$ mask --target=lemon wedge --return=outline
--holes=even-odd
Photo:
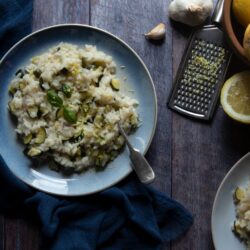
[[[248,0],[233,0],[233,3],[232,7],[233,13],[238,22],[245,27],[250,23],[250,1]]]
[[[240,122],[250,124],[250,71],[244,71],[234,75],[226,81],[222,89],[221,94],[220,100],[223,108],[226,113],[232,118]]]

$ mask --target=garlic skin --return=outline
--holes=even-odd
[[[166,31],[165,24],[161,23],[159,24],[150,31],[149,32],[145,34],[145,36],[147,39],[158,40],[163,39],[165,36]]]
[[[176,21],[186,24],[190,26],[195,26],[203,24],[209,15],[210,15],[213,8],[213,1],[211,0],[174,0],[170,3],[169,8],[169,17]]]

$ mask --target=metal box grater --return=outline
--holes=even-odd
[[[168,105],[172,109],[189,116],[206,120],[211,118],[215,109],[220,92],[221,86],[224,81],[226,73],[231,57],[231,53],[227,48],[223,32],[215,25],[208,25],[196,31],[191,37],[183,57],[182,62],[178,70],[176,79],[169,98]],[[223,5],[223,1],[219,1],[213,19],[219,23],[218,18],[218,14]]]

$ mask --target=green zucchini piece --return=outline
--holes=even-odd
[[[106,62],[102,60],[97,60],[92,63],[97,67],[102,67],[106,65]]]
[[[29,144],[31,142],[32,138],[33,137],[31,133],[23,137],[23,143],[25,144]]]
[[[74,134],[74,138],[76,138],[83,135],[83,130],[80,130]]]
[[[234,198],[235,202],[239,202],[244,199],[245,196],[245,192],[242,188],[238,187],[237,187],[234,192]]]
[[[120,90],[120,81],[119,80],[114,78],[114,79],[111,80],[110,85],[111,86],[113,90],[118,91]]]
[[[16,92],[17,90],[16,86],[15,88],[12,84],[9,86],[8,92],[9,90],[9,94],[10,92],[13,96]]]
[[[80,157],[82,153],[81,150],[81,149],[82,148],[78,147],[76,152],[76,156],[79,156]]]
[[[32,106],[34,107],[29,107],[27,110],[28,113],[31,118],[33,118],[37,117],[38,109],[38,107],[36,106]]]
[[[77,132],[79,133],[77,133],[71,138],[69,140],[70,143],[75,143],[80,142],[83,138],[84,136],[82,131],[79,131],[82,133]]]
[[[22,90],[26,87],[26,84],[24,82],[20,82],[19,85],[19,89]]]
[[[46,107],[39,107],[40,112],[42,112],[42,116],[44,116],[49,113],[49,109]]]
[[[82,63],[81,64],[82,68],[87,68],[88,66],[87,62],[86,62],[85,58],[82,58]]]
[[[39,128],[38,132],[35,139],[35,143],[38,144],[42,144],[45,140],[46,136],[46,132],[45,128],[41,127],[43,128]]]
[[[238,226],[240,225],[236,223],[236,222],[235,220],[232,228],[232,230],[237,236],[241,236],[242,232],[242,230],[240,226]]]
[[[56,112],[56,118],[58,119],[62,117],[63,117],[63,108],[59,108]]]
[[[82,108],[82,110],[86,113],[89,111],[90,107],[88,104],[89,103],[83,103]]]
[[[64,68],[61,69],[58,73],[62,75],[67,76],[69,74],[69,70],[68,69],[64,67]]]
[[[22,69],[18,69],[15,74],[15,75],[21,77],[19,78],[23,78],[23,76],[28,72],[26,70]]]
[[[48,165],[51,170],[58,171],[60,170],[60,167],[55,163],[56,162],[52,160],[50,161],[49,161]]]
[[[42,152],[41,150],[35,147],[32,147],[32,149],[31,147],[27,153],[28,156],[33,157],[40,155]]]
[[[8,104],[9,109],[13,114],[15,111],[15,107],[12,101],[9,101]]]
[[[41,77],[42,71],[39,69],[37,69],[33,71],[34,76],[39,79],[40,75]]]
[[[45,89],[43,86],[44,81],[42,77],[39,77],[39,85],[42,90],[46,90]]]

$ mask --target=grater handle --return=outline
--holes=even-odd
[[[221,24],[222,26],[223,12],[224,0],[218,0],[217,4],[216,5],[211,19],[212,23],[213,23],[220,26]]]

